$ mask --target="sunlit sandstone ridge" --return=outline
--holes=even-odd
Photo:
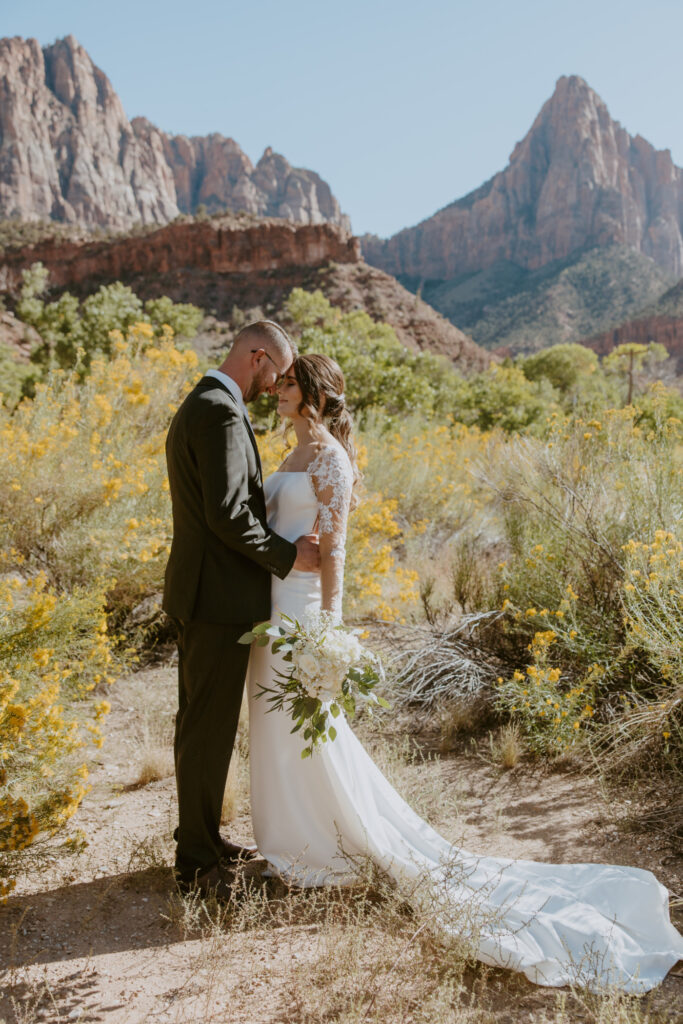
[[[278,216],[310,225],[327,221],[350,227],[328,185],[313,171],[291,167],[285,158],[268,148],[255,167],[234,140],[218,134],[190,138],[168,135],[142,117],[129,121],[110,82],[72,35],[42,49],[36,39],[7,38],[0,40],[0,218],[49,219],[124,230],[136,223],[165,223],[204,204],[209,212],[230,208],[264,216]]]
[[[284,221],[265,220],[243,228],[223,225],[210,221],[173,224],[147,234],[86,243],[47,240],[36,245],[7,250],[0,258],[0,290],[12,292],[20,287],[22,269],[37,261],[43,262],[50,270],[50,283],[53,288],[89,288],[94,282],[128,280],[149,275],[162,275],[181,270],[187,271],[200,270],[216,274],[242,273],[248,274],[291,267],[318,267],[330,261],[355,262],[360,258],[358,240],[349,233],[332,225],[298,225]]]
[[[553,96],[546,102],[526,137],[514,147],[508,166],[476,190],[415,226],[401,231],[386,241],[370,235],[363,238],[363,253],[370,262],[388,272],[421,280],[446,280],[482,270],[504,261],[532,270],[590,247],[622,243],[645,254],[674,276],[683,275],[683,170],[674,165],[669,150],[659,151],[639,135],[633,137],[611,117],[602,99],[578,76],[559,78]]]
[[[445,354],[463,372],[483,370],[491,360],[490,354],[389,275],[361,261],[358,240],[343,228],[333,224],[302,225],[283,220],[227,216],[208,220],[170,224],[144,234],[90,242],[46,241],[0,252],[0,290],[16,297],[21,287],[22,270],[41,261],[50,271],[50,287],[55,291],[66,289],[84,296],[102,284],[124,281],[143,299],[167,295],[176,301],[191,302],[219,317],[230,317],[233,308],[277,310],[294,287],[323,291],[332,304],[345,311],[364,310],[375,320],[390,323],[403,345]]]

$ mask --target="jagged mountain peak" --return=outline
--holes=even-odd
[[[670,274],[683,275],[683,171],[674,165],[669,150],[658,151],[641,136],[633,137],[611,117],[605,103],[583,78],[573,75],[561,77],[524,138],[515,146],[507,166],[477,190],[447,206],[413,228],[407,228],[385,241],[368,236],[363,246],[368,261],[391,273],[418,280],[449,280],[506,262],[528,269],[536,269],[594,246],[627,245],[652,259]]]
[[[333,222],[345,228],[351,227],[329,187],[315,172],[292,167],[284,157],[267,149],[256,168],[234,140],[218,133],[190,138],[165,134],[143,116],[129,121],[111,83],[72,34],[42,48],[36,39],[1,38],[0,42],[0,219],[57,220],[125,230],[137,223],[164,223],[203,204],[211,212],[224,209],[292,219],[301,223]]]

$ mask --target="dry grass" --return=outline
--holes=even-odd
[[[173,760],[171,752],[167,746],[163,747],[157,744],[151,743],[145,746],[141,754],[138,774],[136,784],[141,787],[168,777],[173,773]]]
[[[139,722],[135,739],[135,762],[137,766],[137,774],[134,785],[142,787],[169,777],[174,773],[173,750],[173,719],[165,703],[159,704],[157,695],[147,701],[144,693],[136,694],[136,703],[140,703],[139,712]]]
[[[507,724],[499,730],[497,737],[490,733],[490,741],[491,751],[494,759],[504,770],[510,770],[518,764],[524,752],[524,746],[520,731],[516,724]]]
[[[296,890],[274,881],[237,880],[233,900],[225,905],[173,897],[166,918],[171,929],[184,937],[200,937],[200,949],[193,963],[194,978],[200,988],[205,1022],[227,1021],[223,1014],[234,998],[252,997],[262,989],[264,1001],[262,1021],[286,1024],[487,1024],[520,1021],[549,1024],[658,1024],[674,1019],[657,993],[640,999],[609,991],[598,995],[538,988],[512,972],[489,968],[474,961],[472,945],[445,934],[432,902],[418,883],[410,892],[393,887],[368,866],[359,865],[359,884],[344,889]],[[258,943],[260,968],[235,984],[229,954],[238,942],[247,956],[252,943]],[[471,909],[458,908],[447,924],[456,932],[465,932],[472,923]],[[280,967],[276,976],[268,966],[270,949],[276,949]]]
[[[439,713],[440,752],[445,754],[457,748],[465,737],[471,736],[481,731],[483,725],[491,715],[490,703],[486,698],[480,695],[462,697],[441,707]]]

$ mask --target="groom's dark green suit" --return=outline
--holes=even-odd
[[[175,760],[179,810],[176,865],[179,875],[186,880],[217,862],[222,851],[219,828],[223,796],[239,715],[250,648],[237,643],[241,634],[270,616],[271,573],[283,579],[295,564],[296,546],[268,529],[261,466],[255,439],[242,406],[221,381],[208,375],[201,379],[176,412],[167,435],[166,451],[173,516],[173,540],[166,572],[163,608],[175,621],[178,629],[179,674],[179,709],[176,717]]]

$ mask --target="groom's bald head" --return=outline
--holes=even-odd
[[[236,350],[241,351],[247,348],[263,348],[268,354],[284,370],[288,369],[297,353],[296,346],[285,330],[273,320],[259,320],[247,325],[240,330],[234,339],[231,351]]]
[[[244,400],[248,402],[263,393],[274,394],[279,382],[291,367],[296,351],[296,347],[285,330],[276,322],[268,320],[259,320],[247,325],[239,331],[220,369],[229,375],[240,387]]]

